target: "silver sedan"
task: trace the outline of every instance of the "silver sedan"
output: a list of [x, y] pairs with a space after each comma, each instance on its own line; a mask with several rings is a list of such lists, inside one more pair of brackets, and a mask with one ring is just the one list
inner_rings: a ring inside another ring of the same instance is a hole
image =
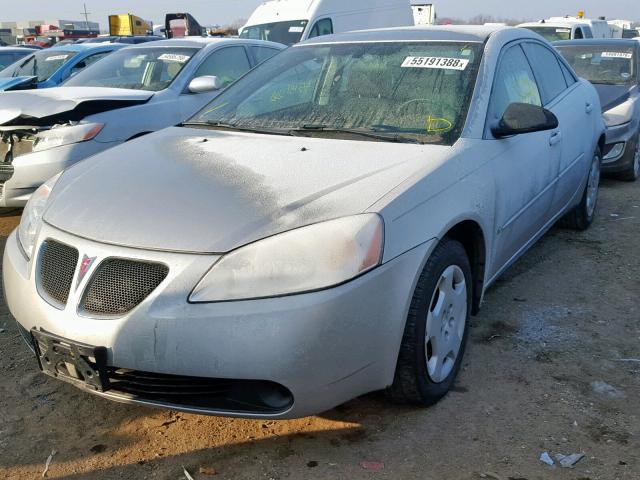
[[6, 243], [3, 271], [7, 302], [45, 373], [108, 399], [218, 415], [275, 418], [297, 417], [320, 412], [367, 392], [387, 388], [394, 400], [420, 405], [434, 404], [450, 390], [460, 368], [468, 334], [469, 317], [479, 310], [485, 290], [556, 221], [581, 230], [591, 225], [597, 201], [604, 128], [596, 89], [579, 78], [547, 42], [528, 30], [461, 27], [380, 30], [323, 37], [294, 46], [249, 73], [181, 127], [165, 129], [96, 156], [49, 180], [30, 200], [19, 228]]
[[284, 45], [256, 40], [192, 38], [151, 42], [126, 48], [97, 62], [70, 79], [61, 87], [39, 90], [2, 93], [0, 100], [0, 207], [23, 207], [33, 192], [51, 176], [92, 155], [189, 118], [219, 94], [224, 88], [258, 64], [284, 49]]

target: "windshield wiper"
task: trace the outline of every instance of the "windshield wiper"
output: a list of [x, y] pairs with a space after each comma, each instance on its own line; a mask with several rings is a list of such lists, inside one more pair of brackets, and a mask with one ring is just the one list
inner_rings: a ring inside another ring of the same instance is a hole
[[290, 136], [291, 135], [287, 130], [271, 129], [260, 128], [244, 127], [237, 124], [221, 122], [184, 122], [178, 125], [179, 127], [196, 128], [215, 129], [237, 131], [243, 132], [265, 134]]
[[299, 128], [289, 130], [289, 134], [296, 136], [310, 136], [309, 134], [319, 133], [334, 134], [344, 134], [364, 137], [380, 141], [399, 143], [403, 143], [424, 144], [417, 139], [401, 135], [398, 133], [378, 131], [374, 129], [361, 129], [332, 127], [321, 124], [306, 124]]

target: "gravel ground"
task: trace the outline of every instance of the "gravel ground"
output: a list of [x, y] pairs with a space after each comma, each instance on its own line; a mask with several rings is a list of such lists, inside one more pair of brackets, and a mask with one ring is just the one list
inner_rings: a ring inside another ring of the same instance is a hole
[[[48, 455], [55, 450], [48, 478], [95, 479], [181, 479], [183, 466], [197, 479], [384, 479], [457, 480], [478, 479], [529, 480], [540, 479], [603, 480], [640, 478], [640, 279], [640, 184], [604, 181], [598, 219], [589, 231], [582, 233], [554, 229], [528, 253], [488, 292], [481, 314], [474, 319], [464, 366], [454, 391], [439, 404], [429, 409], [401, 408], [389, 405], [382, 394], [370, 394], [319, 416], [292, 421], [273, 422], [213, 418], [120, 405], [90, 396], [38, 373], [34, 359], [24, 345], [4, 304], [0, 304], [0, 401], [0, 478], [15, 479], [40, 478]], [[547, 450], [550, 455], [584, 453], [585, 457], [572, 469], [546, 466], [538, 458]], [[13, 212], [0, 218], [1, 244], [20, 218]]]

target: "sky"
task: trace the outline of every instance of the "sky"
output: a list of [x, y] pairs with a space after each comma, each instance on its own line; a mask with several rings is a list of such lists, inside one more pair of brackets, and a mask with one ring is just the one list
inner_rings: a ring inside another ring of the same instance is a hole
[[[89, 20], [99, 22], [102, 28], [106, 28], [108, 15], [118, 13], [131, 13], [156, 22], [163, 21], [165, 12], [188, 12], [194, 15], [199, 22], [206, 25], [221, 24], [228, 24], [242, 18], [246, 19], [250, 14], [263, 0], [92, 0], [49, 0], [21, 1], [0, 0], [0, 21], [34, 20], [41, 19], [67, 19], [71, 20], [82, 19], [83, 3], [87, 4], [87, 9], [90, 13]], [[433, 0], [439, 17], [469, 18], [481, 14], [504, 18], [523, 19], [537, 19], [552, 16], [574, 14], [579, 10], [585, 10], [588, 17], [593, 18], [604, 16], [611, 19], [616, 18], [640, 20], [639, 0], [451, 0]]]

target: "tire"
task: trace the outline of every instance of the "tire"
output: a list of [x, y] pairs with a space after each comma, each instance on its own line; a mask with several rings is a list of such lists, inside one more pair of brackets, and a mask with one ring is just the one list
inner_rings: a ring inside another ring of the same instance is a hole
[[588, 229], [594, 221], [598, 198], [601, 169], [601, 157], [599, 148], [594, 154], [588, 178], [587, 184], [580, 202], [577, 206], [563, 217], [559, 223], [562, 227], [581, 231]]
[[640, 133], [636, 136], [634, 156], [632, 164], [627, 170], [619, 174], [619, 178], [626, 181], [633, 182], [640, 178]]
[[[445, 238], [436, 248], [426, 263], [415, 288], [404, 332], [393, 383], [387, 391], [392, 400], [399, 403], [408, 403], [423, 406], [433, 405], [446, 395], [453, 385], [463, 358], [468, 335], [468, 321], [471, 313], [473, 284], [470, 263], [464, 248], [459, 242]], [[459, 341], [457, 354], [452, 358], [453, 351], [452, 346]], [[452, 288], [446, 288], [450, 280]], [[431, 338], [427, 341], [427, 329]], [[450, 320], [443, 323], [443, 317]], [[451, 349], [448, 355], [443, 353]], [[451, 330], [446, 337], [447, 329]], [[452, 310], [450, 303], [454, 305]]]

